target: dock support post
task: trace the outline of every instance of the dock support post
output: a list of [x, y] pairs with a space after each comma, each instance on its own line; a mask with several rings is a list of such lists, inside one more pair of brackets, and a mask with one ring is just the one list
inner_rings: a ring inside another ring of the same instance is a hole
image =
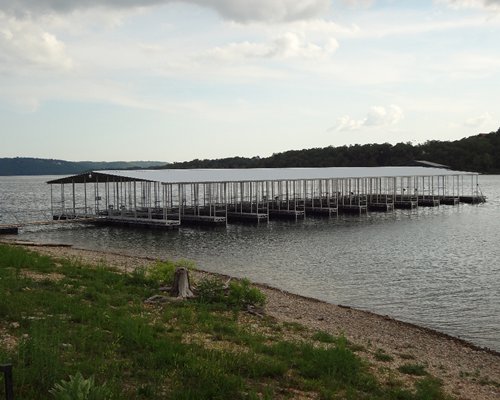
[[75, 183], [73, 178], [72, 183], [72, 198], [73, 212], [73, 216], [76, 217], [76, 206], [75, 189]]
[[6, 395], [5, 399], [8, 400], [12, 400], [14, 399], [13, 388], [12, 364], [4, 364], [0, 365], [0, 370], [4, 373], [5, 395]]
[[50, 184], [50, 197], [51, 213], [52, 217], [54, 217], [54, 213], [53, 198], [53, 184]]

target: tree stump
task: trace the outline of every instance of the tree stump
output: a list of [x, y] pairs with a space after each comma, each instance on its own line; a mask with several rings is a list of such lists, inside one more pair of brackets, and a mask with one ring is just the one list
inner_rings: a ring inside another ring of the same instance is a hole
[[170, 291], [171, 296], [182, 298], [190, 298], [195, 297], [190, 284], [189, 275], [189, 270], [183, 267], [180, 267], [175, 270], [174, 281], [172, 287]]

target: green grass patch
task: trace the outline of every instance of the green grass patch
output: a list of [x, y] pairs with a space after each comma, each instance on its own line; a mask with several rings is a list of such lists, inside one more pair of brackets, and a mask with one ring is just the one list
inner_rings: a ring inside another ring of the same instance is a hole
[[393, 360], [394, 358], [390, 355], [386, 353], [382, 350], [381, 349], [377, 349], [377, 351], [373, 354], [375, 359], [378, 361], [387, 362], [389, 362]]
[[[233, 281], [227, 289], [214, 282], [206, 281], [203, 298], [191, 301], [169, 302], [160, 307], [145, 305], [144, 300], [157, 293], [158, 286], [168, 280], [165, 267], [158, 268], [164, 277], [153, 279], [150, 272], [141, 270], [128, 274], [115, 271], [105, 266], [91, 267], [74, 260], [56, 260], [14, 247], [0, 245], [0, 327], [17, 340], [17, 345], [8, 349], [0, 344], [0, 363], [13, 362], [16, 400], [43, 400], [67, 393], [95, 393], [105, 399], [281, 399], [292, 391], [312, 392], [322, 399], [439, 399], [443, 397], [424, 397], [431, 393], [440, 393], [440, 382], [429, 381], [427, 376], [411, 391], [396, 385], [381, 385], [370, 372], [366, 362], [353, 352], [352, 346], [344, 337], [336, 338], [323, 332], [313, 335], [313, 340], [331, 344], [326, 348], [319, 348], [303, 338], [302, 332], [308, 331], [300, 324], [273, 324], [269, 319], [246, 316], [252, 322], [242, 323], [241, 312], [249, 305], [261, 306], [265, 299], [247, 280]], [[282, 338], [291, 334], [300, 337], [300, 341]], [[58, 279], [42, 276], [57, 272]], [[4, 398], [3, 385], [0, 385], [0, 398]]]
[[147, 270], [146, 276], [150, 279], [163, 285], [171, 285], [174, 280], [175, 270], [182, 267], [191, 270], [195, 269], [195, 263], [189, 260], [182, 259], [173, 261], [168, 260], [166, 261], [159, 261], [157, 262]]
[[336, 340], [334, 336], [326, 332], [322, 331], [317, 331], [319, 332], [315, 332], [311, 337], [311, 339], [324, 343], [334, 343]]
[[413, 364], [407, 363], [409, 364], [404, 364], [397, 368], [402, 373], [409, 375], [419, 376], [423, 376], [427, 375], [427, 373], [424, 366], [420, 364]]

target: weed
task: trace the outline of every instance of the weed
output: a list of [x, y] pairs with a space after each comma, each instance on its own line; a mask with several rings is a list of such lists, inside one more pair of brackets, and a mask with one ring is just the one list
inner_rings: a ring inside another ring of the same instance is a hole
[[49, 392], [51, 393], [56, 400], [106, 400], [110, 399], [110, 394], [106, 386], [99, 386], [95, 384], [95, 381], [93, 376], [87, 379], [86, 380], [79, 371], [77, 374], [70, 376], [67, 381], [62, 381], [54, 386]]
[[478, 382], [481, 385], [488, 385], [500, 388], [500, 383], [491, 379], [488, 377], [481, 377]]
[[415, 384], [416, 389], [415, 398], [418, 400], [446, 400], [451, 398], [443, 392], [442, 386], [442, 382], [438, 379], [430, 377], [426, 377]]
[[248, 279], [243, 279], [240, 281], [232, 281], [229, 286], [228, 303], [238, 308], [243, 308], [250, 305], [255, 306], [264, 306], [266, 298], [264, 294], [256, 287], [252, 287]]
[[240, 281], [232, 281], [227, 289], [219, 279], [215, 278], [205, 278], [200, 281], [197, 286], [198, 294], [198, 301], [207, 304], [213, 304], [226, 305], [236, 309], [244, 309], [249, 306], [263, 306], [265, 303], [265, 296], [258, 288], [251, 286], [249, 279], [243, 279]]
[[293, 332], [302, 332], [306, 331], [306, 330], [305, 326], [300, 324], [296, 322], [283, 322], [283, 327]]
[[176, 269], [181, 267], [186, 268], [189, 270], [196, 268], [194, 262], [188, 260], [180, 259], [182, 260], [170, 261], [165, 261], [161, 262], [159, 261], [151, 267], [149, 269], [147, 275], [150, 279], [156, 282], [166, 285], [171, 285], [173, 282]]
[[424, 366], [420, 364], [402, 364], [398, 369], [400, 372], [408, 375], [421, 376], [427, 375], [427, 373]]
[[415, 356], [411, 354], [405, 353], [401, 353], [397, 355], [402, 359], [407, 360], [411, 360], [415, 359]]
[[315, 333], [314, 333], [311, 338], [314, 340], [324, 343], [333, 343], [336, 341], [335, 337], [328, 333], [323, 331], [319, 331]]
[[390, 355], [386, 353], [381, 349], [377, 349], [377, 350], [374, 354], [374, 358], [379, 361], [386, 362], [392, 361], [393, 359], [394, 358]]
[[198, 299], [201, 303], [222, 303], [225, 298], [225, 290], [223, 282], [219, 279], [215, 278], [206, 278], [201, 280], [197, 285], [197, 289]]

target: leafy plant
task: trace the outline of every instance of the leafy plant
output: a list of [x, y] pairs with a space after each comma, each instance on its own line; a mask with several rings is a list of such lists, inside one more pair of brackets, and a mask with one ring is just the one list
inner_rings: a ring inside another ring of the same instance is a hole
[[243, 279], [240, 281], [234, 281], [230, 283], [229, 288], [228, 303], [239, 308], [243, 308], [250, 305], [255, 306], [264, 306], [266, 298], [264, 294], [257, 288], [251, 286], [249, 279]]
[[379, 361], [386, 362], [392, 361], [393, 359], [394, 358], [390, 355], [386, 353], [381, 349], [377, 349], [377, 350], [374, 354], [374, 358]]
[[111, 398], [108, 390], [105, 386], [100, 386], [96, 385], [93, 376], [87, 379], [84, 378], [80, 372], [79, 372], [74, 375], [70, 376], [68, 381], [61, 381], [61, 383], [55, 385], [49, 392], [53, 395], [56, 400], [106, 400]]
[[174, 261], [169, 260], [162, 262], [158, 262], [154, 265], [148, 270], [148, 277], [153, 280], [161, 283], [162, 284], [169, 285], [173, 283], [175, 272], [176, 269], [182, 267], [191, 270], [195, 268], [195, 263], [189, 260], [181, 259]]
[[220, 303], [224, 302], [225, 294], [224, 286], [223, 282], [219, 279], [215, 278], [204, 278], [197, 284], [198, 298], [200, 302], [205, 303]]
[[311, 338], [314, 340], [324, 343], [334, 343], [336, 339], [335, 338], [335, 337], [328, 333], [323, 331], [319, 331], [315, 333], [314, 333]]
[[228, 288], [226, 288], [221, 280], [216, 278], [205, 278], [200, 281], [197, 286], [199, 301], [205, 303], [224, 303], [235, 308], [242, 309], [248, 306], [263, 306], [265, 303], [266, 297], [258, 288], [252, 287], [248, 279], [243, 279], [240, 281], [234, 281], [230, 283]]

